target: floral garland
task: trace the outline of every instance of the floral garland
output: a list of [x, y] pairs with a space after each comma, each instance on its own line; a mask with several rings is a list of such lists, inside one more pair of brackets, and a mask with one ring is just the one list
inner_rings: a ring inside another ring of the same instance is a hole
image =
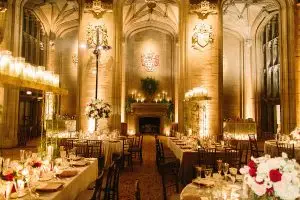
[[86, 110], [85, 108], [86, 116], [88, 116], [89, 118], [98, 119], [105, 118], [109, 118], [111, 111], [111, 106], [107, 103], [102, 100], [96, 99], [92, 99], [87, 105]]
[[269, 154], [263, 157], [255, 158], [252, 157], [248, 165], [240, 169], [241, 174], [244, 174], [244, 180], [246, 184], [250, 187], [254, 194], [260, 197], [264, 196], [271, 197], [277, 197], [281, 199], [286, 200], [296, 199], [300, 197], [300, 167], [298, 163], [294, 160], [289, 160], [286, 153], [282, 153], [282, 157], [270, 158]]

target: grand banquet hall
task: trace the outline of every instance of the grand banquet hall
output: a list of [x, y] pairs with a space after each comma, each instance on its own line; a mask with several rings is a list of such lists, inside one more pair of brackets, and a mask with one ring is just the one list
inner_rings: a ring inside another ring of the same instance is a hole
[[0, 0], [0, 200], [16, 199], [25, 200], [235, 200], [245, 199], [264, 200], [300, 200], [300, 2], [295, 0]]

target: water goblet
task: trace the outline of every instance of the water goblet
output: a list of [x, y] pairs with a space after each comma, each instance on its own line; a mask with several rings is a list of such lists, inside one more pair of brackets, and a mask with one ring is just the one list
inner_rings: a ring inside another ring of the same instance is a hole
[[23, 164], [25, 157], [25, 150], [21, 149], [23, 150], [20, 150], [20, 160]]
[[231, 168], [233, 167], [229, 168], [229, 172], [232, 178], [233, 183], [235, 183], [236, 179], [237, 172], [237, 168]]
[[32, 156], [32, 151], [25, 151], [25, 157], [26, 159], [30, 159]]
[[217, 164], [218, 170], [219, 175], [221, 175], [222, 171], [222, 160], [217, 160]]
[[212, 174], [212, 169], [206, 169], [204, 170], [205, 174], [205, 178], [210, 178]]
[[223, 170], [225, 177], [227, 176], [229, 168], [229, 164], [228, 163], [224, 163], [223, 168]]

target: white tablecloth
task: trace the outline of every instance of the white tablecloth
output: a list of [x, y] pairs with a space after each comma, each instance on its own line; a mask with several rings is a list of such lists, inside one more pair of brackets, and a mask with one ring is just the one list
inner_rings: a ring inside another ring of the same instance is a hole
[[[271, 155], [271, 157], [276, 157], [278, 153], [276, 144], [276, 140], [267, 140], [266, 142], [265, 140], [264, 147], [264, 153], [267, 154]], [[298, 162], [300, 162], [300, 147], [299, 145], [295, 145], [295, 157]]]
[[242, 190], [241, 192], [242, 187], [241, 183], [232, 184], [230, 181], [227, 181], [215, 179], [210, 179], [214, 181], [216, 185], [213, 188], [201, 186], [191, 183], [186, 186], [182, 191], [180, 195], [180, 200], [196, 200], [207, 199], [205, 198], [211, 199], [212, 197], [216, 197], [221, 195], [225, 195], [221, 193], [226, 193], [227, 197], [230, 197], [231, 193], [234, 193], [240, 196], [241, 196]]
[[105, 159], [104, 166], [105, 164], [105, 168], [107, 168], [111, 165], [112, 161], [112, 157], [113, 153], [122, 153], [123, 143], [123, 141], [122, 140], [119, 140], [115, 141], [103, 141], [103, 147]]
[[181, 181], [185, 184], [186, 184], [190, 183], [193, 177], [193, 173], [194, 171], [193, 167], [198, 164], [198, 151], [195, 151], [191, 149], [183, 149], [173, 141], [170, 139], [172, 138], [168, 138], [168, 147], [172, 150], [175, 155], [180, 161], [180, 169], [179, 174]]
[[[89, 186], [89, 184], [96, 180], [98, 172], [98, 163], [97, 159], [92, 159], [94, 160], [91, 160], [89, 165], [85, 167], [71, 168], [78, 170], [79, 173], [76, 176], [59, 180], [60, 182], [64, 182], [64, 184], [63, 188], [59, 191], [55, 192], [43, 193], [39, 193], [39, 199], [44, 200], [73, 200], [77, 198], [77, 196]], [[22, 198], [17, 198], [19, 199], [28, 200], [30, 199], [30, 195], [27, 195]]]

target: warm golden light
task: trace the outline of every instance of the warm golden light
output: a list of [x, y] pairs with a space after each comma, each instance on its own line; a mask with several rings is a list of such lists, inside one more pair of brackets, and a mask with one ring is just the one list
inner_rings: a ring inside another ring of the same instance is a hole
[[26, 80], [35, 82], [56, 87], [59, 87], [59, 75], [49, 71], [45, 71], [45, 67], [41, 66], [36, 67], [28, 63], [25, 63], [25, 59], [20, 57], [16, 58], [12, 56], [10, 51], [1, 51], [0, 54], [0, 74], [2, 74]]

